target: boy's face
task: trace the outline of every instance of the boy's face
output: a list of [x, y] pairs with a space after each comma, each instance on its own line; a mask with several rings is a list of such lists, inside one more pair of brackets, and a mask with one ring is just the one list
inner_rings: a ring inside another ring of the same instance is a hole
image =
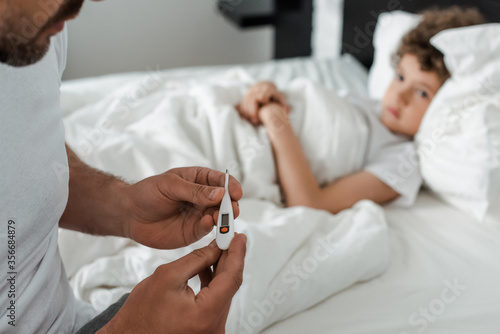
[[443, 83], [435, 72], [430, 72], [422, 71], [416, 56], [411, 54], [406, 54], [401, 59], [396, 68], [395, 76], [387, 91], [382, 101], [382, 112], [380, 117], [383, 124], [391, 131], [411, 136], [415, 135], [418, 129], [424, 114], [431, 101]]

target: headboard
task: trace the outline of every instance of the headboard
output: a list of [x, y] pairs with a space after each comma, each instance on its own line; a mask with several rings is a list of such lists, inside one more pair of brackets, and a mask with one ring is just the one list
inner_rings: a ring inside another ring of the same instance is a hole
[[[453, 5], [468, 7], [474, 6], [480, 10], [490, 22], [500, 22], [500, 1], [496, 0], [344, 0], [344, 18], [342, 42], [342, 53], [350, 53], [369, 69], [371, 65], [374, 51], [372, 41], [374, 30], [379, 14], [383, 12], [399, 10], [415, 13], [431, 7], [447, 7]], [[310, 56], [312, 52], [311, 47], [313, 0], [274, 0], [274, 14], [271, 20], [275, 28], [275, 58], [283, 58], [303, 56]]]
[[342, 41], [342, 53], [349, 53], [353, 55], [368, 68], [371, 66], [374, 52], [372, 41], [373, 34], [378, 15], [382, 12], [400, 10], [415, 13], [431, 7], [448, 7], [452, 5], [458, 5], [466, 7], [477, 7], [490, 22], [500, 22], [500, 1], [496, 0], [344, 0], [344, 21]]

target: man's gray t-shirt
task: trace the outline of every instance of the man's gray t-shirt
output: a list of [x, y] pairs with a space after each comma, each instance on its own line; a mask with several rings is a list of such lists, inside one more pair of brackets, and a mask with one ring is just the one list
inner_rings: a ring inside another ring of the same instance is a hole
[[58, 223], [67, 203], [68, 195], [69, 174], [60, 101], [60, 89], [61, 78], [66, 62], [67, 34], [66, 30], [52, 37], [50, 49], [42, 60], [28, 67], [16, 68], [0, 64], [0, 247], [0, 269], [2, 273], [0, 284], [0, 333], [73, 333], [94, 315], [93, 310], [75, 299], [67, 279], [58, 249]]

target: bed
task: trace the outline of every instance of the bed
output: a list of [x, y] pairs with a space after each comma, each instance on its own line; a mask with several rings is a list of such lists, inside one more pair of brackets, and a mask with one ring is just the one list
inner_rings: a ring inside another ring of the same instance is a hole
[[[500, 274], [498, 255], [500, 251], [500, 205], [492, 205], [481, 223], [427, 188], [421, 190], [413, 207], [405, 208], [390, 204], [383, 207], [364, 201], [338, 215], [306, 208], [283, 208], [272, 201], [272, 188], [261, 193], [269, 185], [250, 180], [243, 184], [250, 194], [241, 201], [241, 221], [250, 243], [244, 284], [233, 302], [227, 329], [228, 333], [341, 333], [345, 334], [500, 333], [500, 289], [497, 284]], [[284, 87], [296, 78], [306, 78], [333, 90], [346, 90], [363, 95], [369, 95], [369, 67], [373, 58], [373, 50], [367, 46], [358, 53], [327, 57], [305, 57], [277, 60], [261, 64], [128, 73], [63, 82], [61, 100], [68, 144], [89, 164], [122, 177], [132, 182], [177, 166], [197, 163], [220, 169], [226, 168], [229, 158], [222, 162], [183, 156], [166, 159], [168, 144], [161, 134], [161, 122], [152, 116], [158, 113], [157, 103], [191, 112], [192, 105], [179, 98], [188, 92], [204, 103], [218, 105], [214, 97], [232, 100], [213, 87], [228, 87], [237, 82], [269, 79]], [[187, 248], [173, 251], [153, 250], [119, 238], [97, 238], [61, 229], [59, 244], [64, 264], [76, 296], [92, 304], [98, 311], [106, 308], [161, 264], [171, 261], [206, 243], [204, 239]], [[362, 27], [376, 19], [368, 13], [389, 9], [386, 1], [346, 1], [343, 45], [353, 45], [355, 27]], [[331, 251], [332, 256], [324, 261], [312, 256], [317, 245], [322, 245], [321, 236], [329, 233], [328, 229], [335, 231], [339, 247]], [[297, 289], [286, 290], [275, 278], [296, 263], [307, 269], [304, 276], [296, 275]], [[471, 2], [485, 10], [491, 22], [500, 19], [500, 7], [493, 1]], [[254, 141], [251, 151], [256, 160], [245, 168], [251, 168], [270, 152]], [[423, 2], [401, 1], [396, 9], [418, 10], [426, 6]], [[109, 110], [120, 110], [133, 116], [133, 121], [120, 124]], [[289, 299], [281, 303], [271, 296], [278, 289]], [[317, 232], [301, 229], [306, 219]], [[276, 237], [286, 239], [280, 247], [273, 246]], [[171, 97], [167, 100], [155, 100], [160, 93]], [[444, 6], [450, 3], [467, 4], [465, 1], [443, 1]], [[252, 286], [266, 290], [260, 296]], [[276, 26], [289, 21], [275, 20]], [[116, 127], [105, 126], [110, 119]], [[274, 271], [273, 266], [282, 266], [281, 271]], [[191, 283], [196, 290], [195, 278]]]

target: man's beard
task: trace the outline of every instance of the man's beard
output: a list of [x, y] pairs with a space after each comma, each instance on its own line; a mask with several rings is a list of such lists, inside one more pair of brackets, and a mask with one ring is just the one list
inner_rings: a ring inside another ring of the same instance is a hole
[[42, 59], [49, 49], [50, 45], [50, 40], [49, 36], [42, 44], [35, 44], [36, 39], [33, 39], [26, 43], [16, 42], [18, 37], [12, 33], [4, 35], [0, 38], [0, 62], [15, 67], [20, 67], [30, 65], [35, 63]]
[[17, 17], [12, 13], [6, 12], [0, 18], [0, 62], [15, 67], [20, 67], [34, 64], [43, 58], [49, 49], [50, 45], [50, 36], [48, 36], [42, 41], [38, 41], [43, 33], [48, 29], [57, 23], [77, 15], [82, 5], [84, 0], [69, 0], [61, 6], [56, 14], [50, 19], [46, 23], [43, 27], [39, 29], [35, 36], [27, 40], [19, 33], [14, 32], [15, 22], [21, 22], [22, 17]]

